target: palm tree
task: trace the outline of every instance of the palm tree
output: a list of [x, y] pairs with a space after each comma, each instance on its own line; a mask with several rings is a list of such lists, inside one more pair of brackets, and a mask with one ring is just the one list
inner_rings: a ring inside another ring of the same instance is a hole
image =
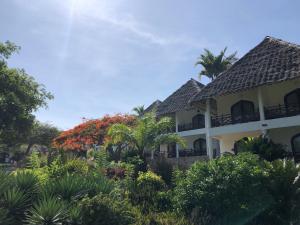
[[140, 106], [134, 107], [133, 110], [137, 115], [138, 117], [142, 117], [145, 113], [145, 110], [144, 105], [142, 105]]
[[233, 63], [237, 61], [236, 54], [237, 56], [237, 52], [235, 52], [229, 56], [225, 56], [225, 55], [227, 48], [226, 46], [225, 49], [220, 52], [220, 54], [215, 56], [210, 50], [206, 49], [204, 49], [204, 53], [199, 56], [197, 63], [196, 61], [195, 66], [200, 65], [202, 65], [203, 69], [199, 74], [200, 79], [203, 74], [212, 80], [213, 80], [221, 73], [229, 68]]
[[138, 151], [140, 157], [144, 158], [144, 154], [146, 150], [154, 150], [158, 148], [160, 144], [164, 144], [177, 143], [184, 147], [185, 146], [185, 142], [181, 137], [174, 133], [170, 133], [174, 125], [172, 119], [168, 117], [164, 117], [157, 121], [153, 113], [148, 113], [139, 118], [135, 127], [130, 127], [123, 124], [116, 124], [112, 125], [107, 134], [111, 137], [111, 142], [116, 145], [122, 143], [122, 146], [130, 147]]

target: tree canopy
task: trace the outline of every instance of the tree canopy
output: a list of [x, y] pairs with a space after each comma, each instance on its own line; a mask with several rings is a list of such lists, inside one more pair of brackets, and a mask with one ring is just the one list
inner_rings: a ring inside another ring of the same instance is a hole
[[122, 143], [125, 147], [130, 147], [138, 151], [139, 155], [143, 157], [146, 150], [155, 150], [161, 144], [177, 143], [185, 147], [185, 143], [183, 139], [175, 133], [169, 133], [173, 128], [174, 124], [171, 118], [167, 117], [162, 118], [157, 121], [153, 113], [148, 113], [138, 119], [134, 128], [127, 126], [124, 124], [116, 124], [112, 125], [107, 134], [111, 137], [112, 144], [117, 144]]
[[145, 114], [145, 110], [144, 105], [139, 106], [135, 107], [134, 106], [133, 110], [137, 115], [138, 116], [140, 117], [144, 115]]
[[92, 145], [103, 145], [105, 140], [107, 137], [107, 131], [109, 127], [113, 124], [125, 124], [129, 126], [133, 125], [135, 121], [135, 117], [128, 115], [116, 114], [118, 115], [111, 116], [107, 115], [102, 118], [90, 120], [78, 125], [71, 129], [63, 132], [56, 138], [54, 139], [53, 143], [54, 147], [65, 150], [86, 151]]
[[196, 61], [195, 66], [200, 65], [204, 68], [199, 72], [199, 78], [203, 75], [213, 80], [221, 73], [226, 70], [236, 61], [237, 61], [236, 54], [237, 56], [237, 52], [232, 53], [228, 56], [225, 55], [227, 48], [227, 46], [225, 49], [221, 51], [219, 55], [214, 55], [210, 50], [206, 49], [204, 49], [204, 53], [199, 56], [197, 63]]
[[27, 74], [24, 69], [10, 68], [7, 63], [7, 59], [14, 53], [18, 52], [20, 48], [11, 42], [8, 41], [4, 43], [0, 43], [0, 125], [0, 143], [8, 147], [13, 146], [25, 140], [34, 122], [34, 116], [33, 114], [38, 108], [47, 106], [47, 100], [52, 99], [53, 97], [50, 92], [46, 91], [45, 87], [37, 82], [34, 78]]

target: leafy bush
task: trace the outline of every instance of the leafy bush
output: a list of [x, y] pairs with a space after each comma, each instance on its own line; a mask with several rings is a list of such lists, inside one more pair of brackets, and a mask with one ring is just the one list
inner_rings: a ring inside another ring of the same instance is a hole
[[65, 205], [60, 201], [54, 198], [49, 198], [49, 197], [41, 200], [36, 203], [30, 211], [28, 215], [27, 222], [28, 224], [33, 225], [61, 225], [64, 220], [66, 219], [67, 215], [67, 211]]
[[39, 191], [39, 180], [37, 176], [33, 173], [31, 171], [25, 170], [20, 170], [15, 173], [13, 177], [13, 181], [15, 186], [16, 187], [20, 190], [29, 195], [30, 195], [31, 198], [34, 198], [37, 194]]
[[64, 176], [68, 174], [70, 174], [83, 175], [83, 176], [87, 175], [89, 170], [89, 166], [85, 160], [78, 159], [74, 159], [66, 160], [66, 162], [65, 163], [60, 160], [60, 158], [58, 158], [52, 162], [49, 167], [49, 176], [53, 178], [56, 178]]
[[27, 209], [30, 205], [30, 196], [16, 188], [12, 188], [3, 193], [0, 200], [0, 207], [3, 214], [4, 212], [4, 217], [6, 217], [6, 219], [11, 221], [11, 224], [18, 224], [18, 222], [23, 220], [25, 216], [25, 213]]
[[158, 175], [160, 175], [167, 185], [171, 185], [172, 181], [173, 167], [170, 163], [167, 162], [165, 158], [160, 158], [155, 161], [154, 170]]
[[235, 150], [237, 153], [244, 152], [251, 152], [255, 154], [258, 154], [261, 158], [266, 160], [269, 161], [273, 161], [277, 159], [282, 159], [286, 157], [287, 153], [284, 148], [283, 145], [275, 143], [273, 141], [266, 137], [260, 136], [261, 137], [254, 138], [246, 137], [236, 142], [235, 146]]
[[102, 195], [98, 195], [92, 198], [84, 198], [79, 204], [81, 215], [81, 220], [84, 225], [125, 225], [134, 223], [135, 213], [132, 206], [128, 202], [124, 201], [115, 201], [109, 196]]
[[159, 205], [161, 204], [157, 202], [157, 200], [161, 200], [164, 198], [158, 199], [163, 196], [158, 196], [159, 192], [163, 190], [165, 188], [165, 184], [161, 178], [161, 177], [150, 171], [146, 172], [140, 172], [136, 182], [133, 182], [130, 192], [130, 198], [134, 204], [138, 204], [141, 208], [141, 209], [144, 213], [150, 211], [155, 210], [155, 211], [159, 210], [155, 206]]
[[290, 160], [277, 160], [269, 164], [266, 170], [268, 174], [268, 179], [266, 185], [271, 196], [272, 196], [273, 202], [263, 213], [253, 220], [251, 224], [275, 225], [279, 225], [300, 224], [300, 181], [299, 176], [300, 168], [296, 166], [294, 162]]
[[161, 213], [157, 214], [152, 214], [144, 215], [140, 218], [136, 224], [137, 225], [143, 224], [144, 225], [192, 225], [190, 222], [185, 219], [182, 215], [178, 215], [171, 213]]
[[159, 191], [163, 189], [165, 186], [164, 182], [161, 177], [154, 173], [150, 171], [146, 172], [140, 172], [138, 177], [137, 180], [137, 184], [140, 189], [142, 189], [147, 190], [151, 192], [155, 191]]
[[186, 172], [186, 178], [177, 179], [177, 187], [175, 187], [175, 191], [174, 203], [178, 210], [183, 212], [187, 215], [191, 217], [192, 213], [197, 225], [204, 215], [211, 218], [206, 224], [228, 224], [232, 225], [245, 223], [250, 220], [255, 216], [265, 210], [273, 202], [269, 194], [268, 194], [264, 185], [266, 178], [264, 170], [263, 162], [259, 160], [257, 156], [249, 153], [243, 153], [236, 156], [226, 156], [206, 162], [197, 162]]

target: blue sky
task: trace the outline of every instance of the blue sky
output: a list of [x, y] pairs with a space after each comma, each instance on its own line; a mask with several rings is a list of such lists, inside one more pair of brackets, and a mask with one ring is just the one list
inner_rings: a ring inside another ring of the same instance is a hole
[[[205, 47], [217, 53], [227, 45], [230, 52], [237, 51], [240, 57], [268, 35], [300, 44], [300, 1], [296, 0], [247, 0], [208, 0], [204, 1], [198, 0], [46, 0], [0, 0], [0, 41], [11, 40], [22, 47], [21, 53], [11, 58], [9, 65], [16, 67], [23, 68], [39, 82], [44, 84], [54, 95], [55, 99], [49, 102], [49, 108], [39, 110], [36, 114], [38, 119], [44, 122], [49, 122], [63, 129], [69, 128], [81, 122], [82, 117], [89, 118], [97, 118], [107, 114], [131, 112], [132, 108], [138, 105], [147, 105], [157, 99], [162, 100], [190, 78], [198, 79], [197, 74], [200, 68], [194, 68], [194, 63]], [[202, 79], [202, 83], [207, 83], [207, 79]]]

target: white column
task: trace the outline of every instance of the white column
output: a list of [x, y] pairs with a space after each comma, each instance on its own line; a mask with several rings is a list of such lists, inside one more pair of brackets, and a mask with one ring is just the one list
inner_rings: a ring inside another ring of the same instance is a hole
[[206, 102], [205, 120], [206, 136], [206, 142], [208, 155], [209, 159], [212, 159], [213, 157], [212, 140], [211, 135], [210, 137], [211, 120], [211, 110], [210, 101], [209, 98]]
[[[260, 119], [260, 121], [264, 121], [265, 120], [264, 105], [262, 93], [261, 87], [259, 87], [258, 90], [258, 104]], [[261, 131], [264, 137], [267, 133], [267, 130], [266, 129], [262, 129]]]
[[260, 86], [258, 89], [258, 103], [259, 111], [260, 119], [261, 121], [265, 120], [264, 106], [263, 101], [262, 92]]

